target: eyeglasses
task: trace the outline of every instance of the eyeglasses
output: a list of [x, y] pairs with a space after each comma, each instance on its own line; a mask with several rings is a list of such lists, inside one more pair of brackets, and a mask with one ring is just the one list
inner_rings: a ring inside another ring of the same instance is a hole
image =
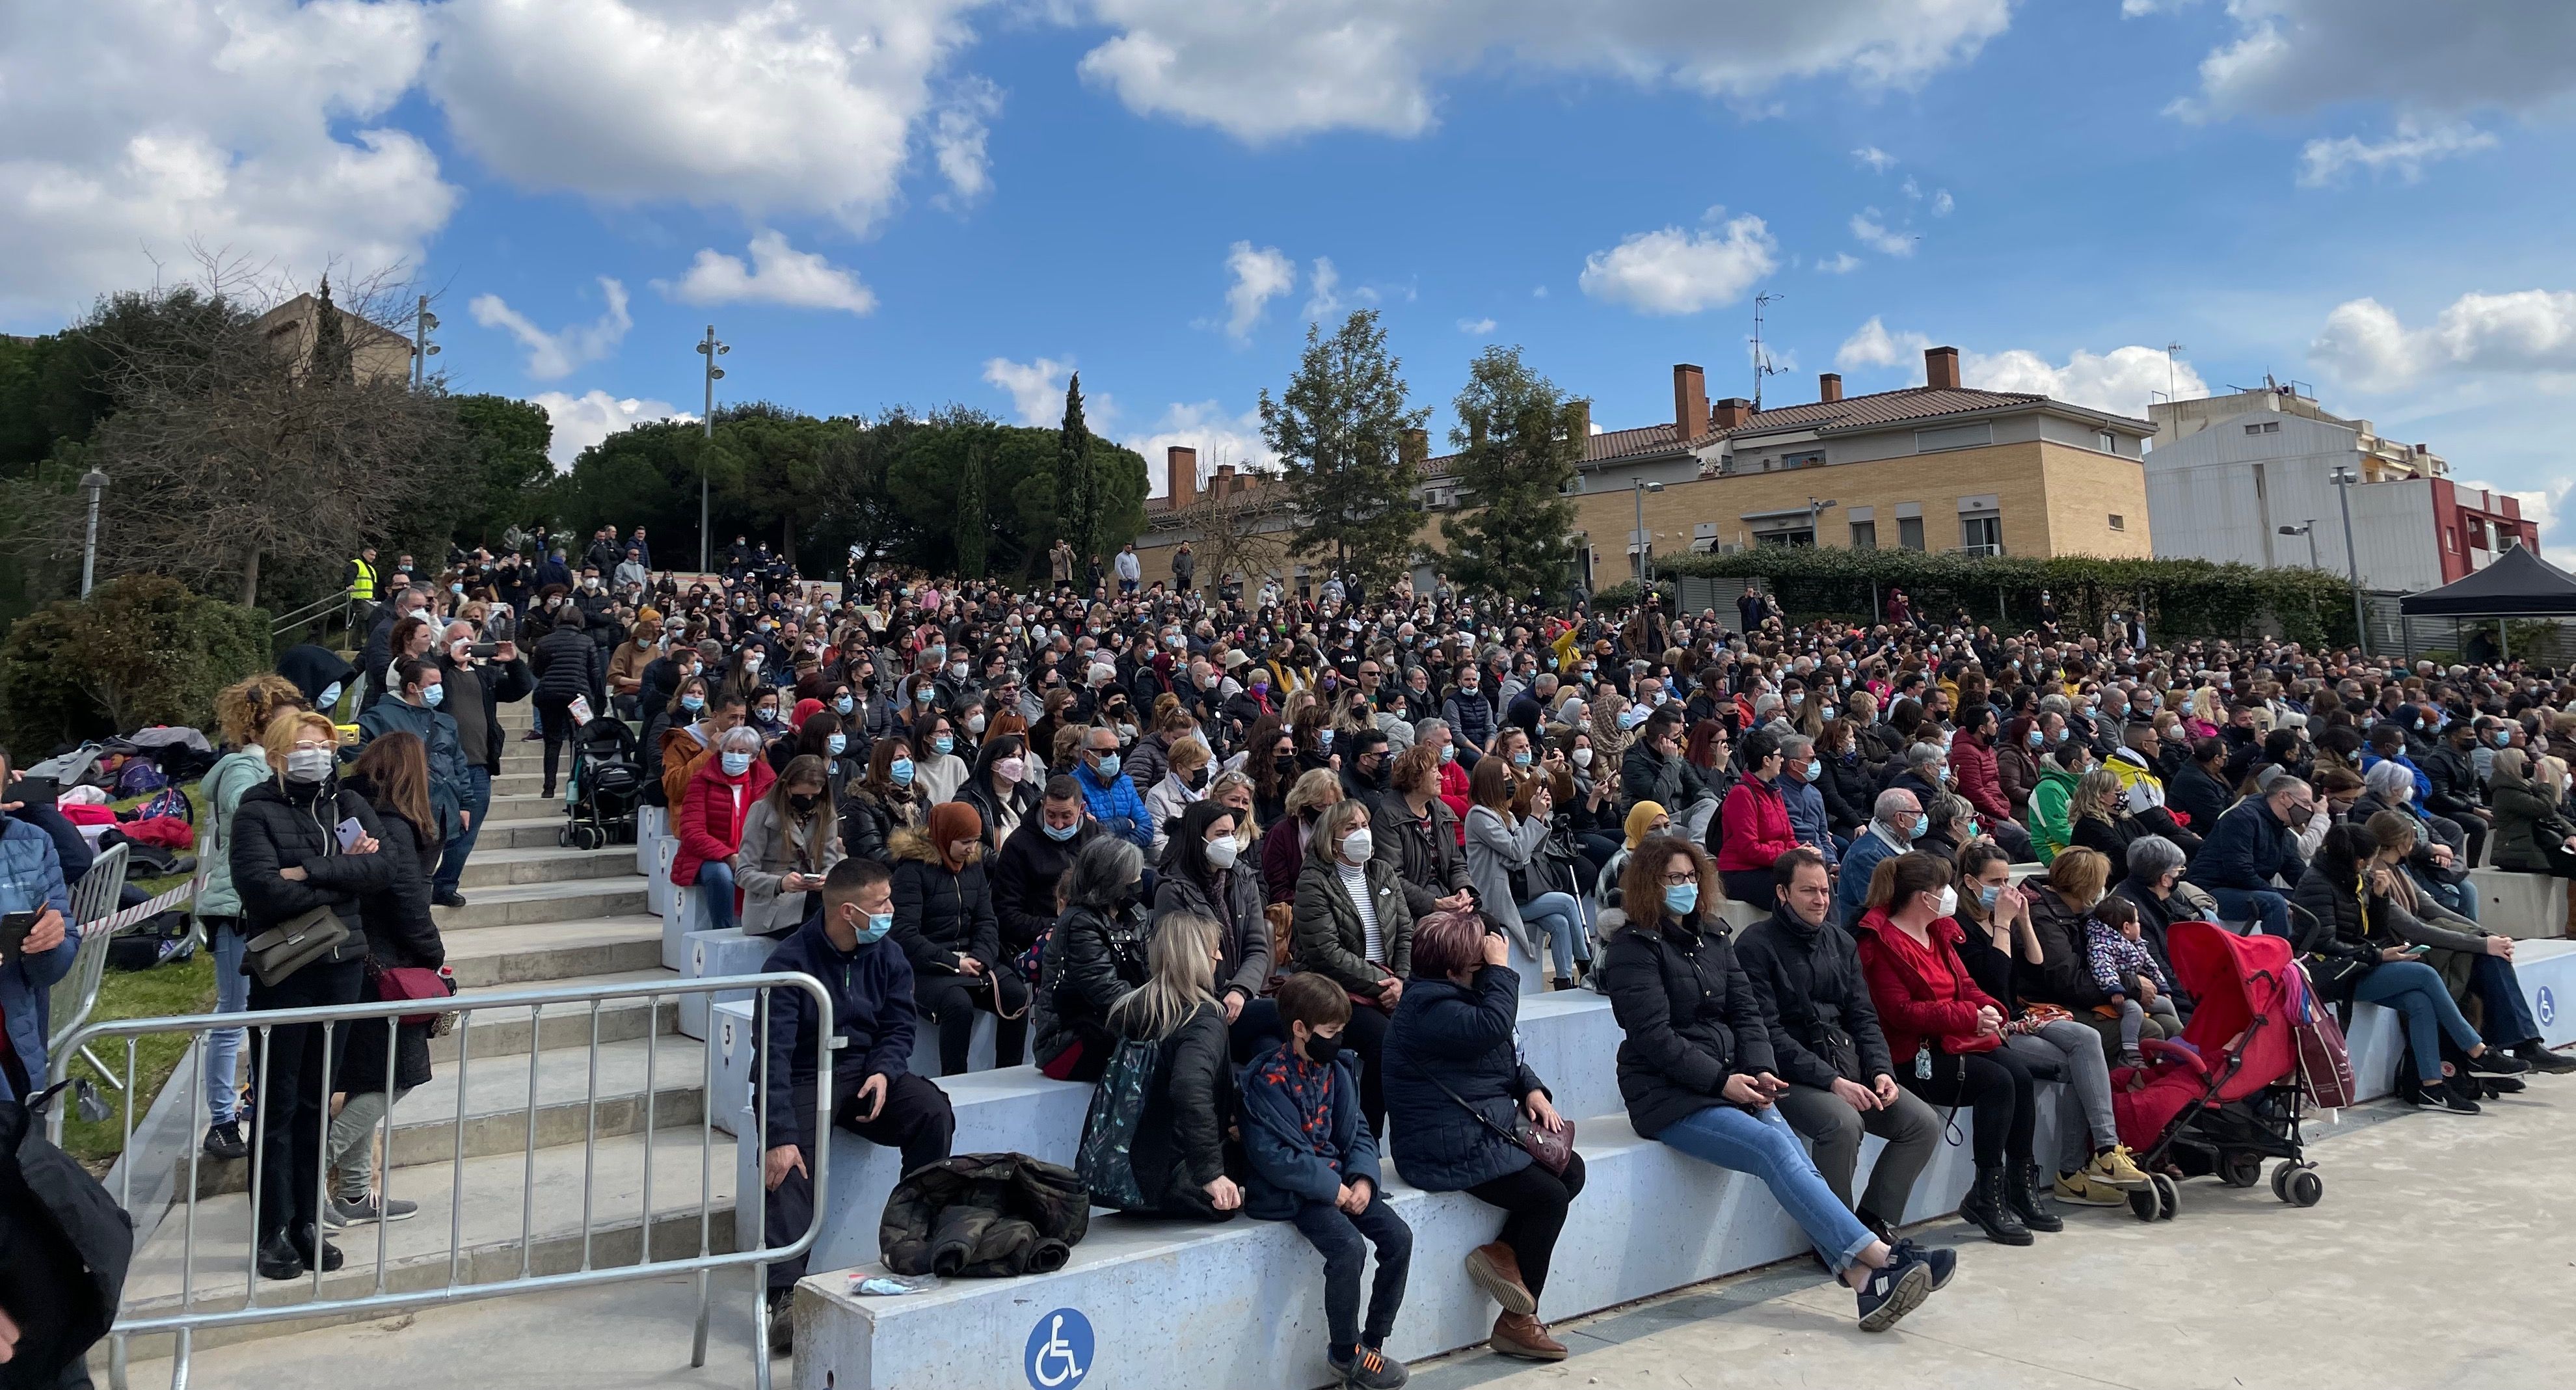
[[1668, 873], [1663, 876], [1663, 883], [1667, 886], [1683, 886], [1698, 883], [1698, 876], [1695, 871], [1684, 873]]

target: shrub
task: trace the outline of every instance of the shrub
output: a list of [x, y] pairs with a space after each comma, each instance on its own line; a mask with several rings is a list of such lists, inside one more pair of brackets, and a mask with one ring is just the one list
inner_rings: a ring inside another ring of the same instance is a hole
[[267, 620], [263, 612], [200, 596], [173, 579], [146, 574], [109, 581], [85, 599], [56, 602], [14, 623], [0, 649], [0, 729], [26, 763], [59, 744], [126, 732], [152, 724], [203, 726], [210, 721], [213, 695], [225, 685], [270, 667]]
[[[1592, 593], [1591, 602], [1593, 612], [1601, 614], [1613, 613], [1641, 602], [1642, 593], [1638, 581], [1632, 578]], [[1678, 589], [1671, 581], [1658, 579], [1653, 585], [1654, 591], [1664, 597], [1668, 612], [1678, 600]]]

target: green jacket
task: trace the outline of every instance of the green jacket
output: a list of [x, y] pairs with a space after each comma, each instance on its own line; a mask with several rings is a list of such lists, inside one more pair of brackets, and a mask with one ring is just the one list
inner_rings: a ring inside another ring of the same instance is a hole
[[2557, 844], [2576, 831], [2549, 801], [2547, 795], [2527, 780], [2508, 781], [2498, 778], [2491, 789], [2491, 805], [2494, 813], [2495, 839], [2490, 861], [2498, 868], [2523, 872], [2547, 873], [2551, 870], [2541, 844]]
[[206, 772], [199, 785], [202, 818], [197, 850], [203, 880], [195, 898], [194, 912], [197, 917], [239, 917], [243, 910], [231, 878], [229, 842], [234, 815], [245, 791], [273, 776], [263, 751], [254, 747], [227, 754]]
[[2068, 805], [2078, 780], [2078, 776], [2051, 761], [2043, 763], [2040, 776], [2029, 802], [2032, 820], [2030, 828], [2040, 861], [2046, 864], [2069, 845], [2071, 832]]

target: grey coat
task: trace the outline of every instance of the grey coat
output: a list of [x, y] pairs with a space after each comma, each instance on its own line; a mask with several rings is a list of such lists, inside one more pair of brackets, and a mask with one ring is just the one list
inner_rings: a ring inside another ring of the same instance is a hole
[[1465, 857], [1468, 875], [1488, 919], [1508, 932], [1534, 960], [1543, 956], [1542, 944], [1535, 941], [1522, 919], [1518, 905], [1524, 895], [1521, 875], [1548, 834], [1548, 823], [1535, 817], [1521, 817], [1515, 825], [1508, 823], [1504, 815], [1481, 805], [1469, 809], [1465, 823]]
[[780, 821], [768, 796], [757, 799], [746, 813], [736, 878], [745, 898], [739, 922], [746, 935], [781, 936], [796, 930], [805, 915], [805, 893], [783, 893], [784, 876], [790, 872], [825, 874], [845, 857], [837, 831], [837, 819], [827, 807], [819, 806], [809, 825], [800, 853], [792, 856], [783, 847]]

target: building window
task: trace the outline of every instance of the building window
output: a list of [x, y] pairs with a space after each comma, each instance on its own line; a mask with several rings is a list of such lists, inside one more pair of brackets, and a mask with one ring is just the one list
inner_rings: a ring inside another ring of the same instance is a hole
[[2125, 528], [2125, 517], [2121, 514], [2107, 514], [2108, 529], [2115, 532], [2123, 532]]
[[1786, 469], [1795, 469], [1820, 466], [1826, 461], [1823, 450], [1813, 450], [1785, 455], [1781, 460], [1781, 468]]
[[2277, 420], [2268, 422], [2250, 423], [2244, 426], [2245, 435], [2251, 436], [2265, 434], [2276, 434], [2280, 432], [2280, 424]]
[[2115, 454], [2119, 452], [2117, 435], [2111, 431], [2106, 430], [2097, 432], [2096, 438], [2098, 450], [2108, 453]]
[[1756, 533], [1754, 539], [1759, 546], [1787, 548], [1805, 548], [1815, 546], [1815, 534], [1812, 529], [1801, 528], [1793, 530], [1785, 530]]
[[1993, 442], [1991, 423], [1981, 423], [1916, 431], [1917, 452], [1931, 452], [1988, 445]]
[[2002, 553], [1999, 515], [1976, 515], [1961, 517], [1961, 544], [1963, 552], [1974, 555], [1998, 555]]
[[1904, 517], [1898, 519], [1898, 543], [1901, 548], [1919, 552], [1925, 549], [1922, 521], [1920, 517]]
[[1877, 548], [1877, 535], [1874, 521], [1854, 521], [1850, 525], [1852, 547], [1861, 550], [1873, 550]]

